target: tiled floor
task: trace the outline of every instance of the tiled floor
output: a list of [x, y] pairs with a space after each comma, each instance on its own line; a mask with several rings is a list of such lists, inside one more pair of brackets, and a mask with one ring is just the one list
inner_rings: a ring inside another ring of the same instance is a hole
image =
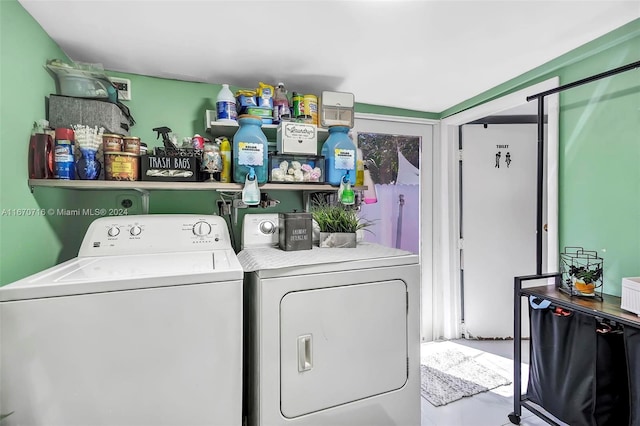
[[[512, 425], [507, 416], [513, 411], [513, 384], [511, 384], [456, 401], [440, 407], [435, 407], [425, 399], [421, 397], [422, 411], [421, 426], [493, 426]], [[506, 377], [513, 379], [513, 341], [454, 340], [446, 342], [472, 357], [477, 361], [484, 364], [491, 364], [495, 371], [499, 371]], [[548, 425], [545, 421], [526, 410], [523, 410], [520, 424], [526, 426], [537, 426]], [[523, 341], [523, 350], [522, 386], [525, 390], [528, 374], [528, 352], [528, 341]], [[423, 343], [427, 345], [439, 343]]]

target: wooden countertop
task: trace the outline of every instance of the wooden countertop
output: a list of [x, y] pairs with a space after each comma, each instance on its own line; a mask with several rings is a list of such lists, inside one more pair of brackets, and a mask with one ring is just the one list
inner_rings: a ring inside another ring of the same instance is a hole
[[549, 300], [554, 303], [567, 308], [577, 310], [585, 313], [610, 319], [631, 325], [640, 327], [640, 317], [633, 313], [620, 308], [621, 301], [620, 297], [604, 294], [602, 302], [595, 298], [582, 297], [574, 296], [572, 297], [560, 291], [553, 285], [546, 286], [531, 287], [521, 289], [521, 295], [531, 295]]

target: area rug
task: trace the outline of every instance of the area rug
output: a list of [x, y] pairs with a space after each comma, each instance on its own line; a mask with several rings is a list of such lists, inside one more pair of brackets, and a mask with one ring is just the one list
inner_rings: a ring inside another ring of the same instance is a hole
[[434, 406], [441, 406], [460, 399], [493, 389], [497, 387], [510, 384], [511, 381], [499, 373], [486, 366], [479, 363], [471, 356], [467, 355], [456, 349], [445, 347], [439, 350], [437, 345], [422, 357], [421, 374], [421, 395]]

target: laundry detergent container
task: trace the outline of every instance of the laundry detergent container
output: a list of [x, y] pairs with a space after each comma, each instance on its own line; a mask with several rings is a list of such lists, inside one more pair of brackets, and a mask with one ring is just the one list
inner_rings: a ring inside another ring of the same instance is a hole
[[233, 138], [233, 182], [244, 184], [251, 167], [254, 169], [257, 180], [259, 184], [266, 183], [268, 176], [268, 142], [264, 133], [261, 128], [263, 122], [261, 117], [249, 115], [242, 115], [238, 118], [239, 128]]
[[324, 143], [320, 154], [325, 157], [325, 164], [326, 182], [334, 186], [339, 186], [344, 175], [348, 174], [351, 185], [355, 185], [356, 177], [356, 166], [357, 154], [356, 147], [348, 135], [349, 127], [345, 126], [333, 126], [329, 128], [329, 136]]

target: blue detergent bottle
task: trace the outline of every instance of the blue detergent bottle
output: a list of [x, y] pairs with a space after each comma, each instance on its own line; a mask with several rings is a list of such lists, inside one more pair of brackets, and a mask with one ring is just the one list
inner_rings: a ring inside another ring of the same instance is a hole
[[268, 171], [268, 142], [264, 133], [261, 128], [262, 124], [261, 117], [249, 115], [241, 115], [238, 120], [239, 128], [233, 138], [233, 181], [236, 183], [244, 183], [247, 176], [253, 167], [258, 184], [267, 183]]
[[345, 126], [331, 126], [329, 129], [329, 136], [323, 145], [321, 152], [325, 159], [326, 182], [334, 186], [339, 186], [342, 180], [342, 177], [348, 174], [351, 185], [355, 185], [356, 173], [355, 169], [356, 167], [357, 154], [356, 147], [348, 135], [349, 127]]

